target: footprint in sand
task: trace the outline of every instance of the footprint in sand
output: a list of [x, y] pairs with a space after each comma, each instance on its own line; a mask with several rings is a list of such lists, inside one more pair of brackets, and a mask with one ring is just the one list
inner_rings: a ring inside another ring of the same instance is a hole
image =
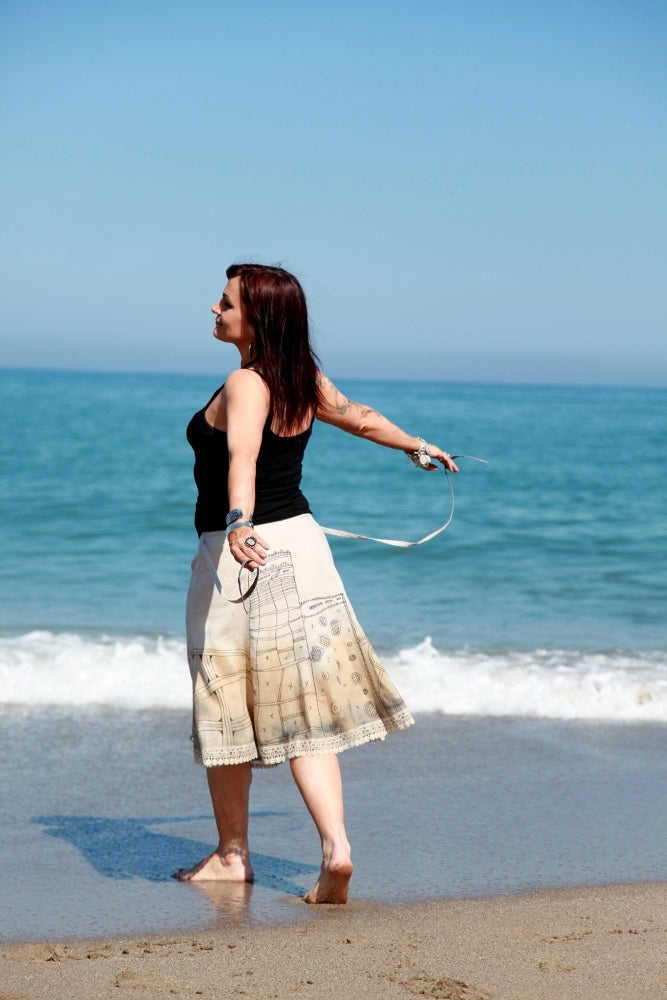
[[160, 976], [149, 973], [141, 973], [130, 970], [124, 970], [117, 974], [113, 981], [115, 987], [120, 988], [150, 988], [173, 989], [178, 988], [179, 984], [173, 981]]

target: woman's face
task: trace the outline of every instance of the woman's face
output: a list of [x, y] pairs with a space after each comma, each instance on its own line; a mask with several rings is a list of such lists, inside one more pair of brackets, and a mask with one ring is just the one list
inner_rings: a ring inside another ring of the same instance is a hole
[[227, 282], [221, 300], [210, 308], [216, 317], [214, 336], [223, 342], [241, 346], [252, 341], [252, 334], [244, 320], [240, 297], [240, 277], [234, 277]]

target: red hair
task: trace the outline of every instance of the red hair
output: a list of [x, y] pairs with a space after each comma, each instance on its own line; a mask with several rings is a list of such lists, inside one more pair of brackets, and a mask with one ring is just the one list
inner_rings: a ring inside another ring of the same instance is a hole
[[299, 430], [316, 409], [318, 401], [318, 360], [311, 345], [306, 300], [302, 287], [296, 277], [282, 268], [264, 265], [240, 263], [231, 265], [226, 272], [228, 280], [237, 277], [240, 281], [240, 297], [245, 318], [255, 334], [253, 363], [260, 371], [269, 389], [273, 414], [276, 419], [279, 433], [287, 435]]

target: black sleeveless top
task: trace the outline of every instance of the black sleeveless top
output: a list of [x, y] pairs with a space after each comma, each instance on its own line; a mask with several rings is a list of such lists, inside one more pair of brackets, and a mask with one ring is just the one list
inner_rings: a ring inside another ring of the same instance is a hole
[[[272, 414], [270, 412], [263, 429], [256, 470], [254, 524], [261, 524], [310, 512], [308, 502], [300, 489], [303, 455], [312, 431], [312, 426], [300, 434], [290, 437], [281, 437], [271, 431]], [[226, 530], [225, 518], [229, 508], [227, 485], [229, 458], [226, 433], [211, 426], [206, 419], [205, 411], [220, 391], [221, 386], [204, 407], [193, 416], [187, 428], [187, 439], [195, 453], [194, 476], [198, 491], [195, 513], [195, 527], [199, 535], [205, 531]]]

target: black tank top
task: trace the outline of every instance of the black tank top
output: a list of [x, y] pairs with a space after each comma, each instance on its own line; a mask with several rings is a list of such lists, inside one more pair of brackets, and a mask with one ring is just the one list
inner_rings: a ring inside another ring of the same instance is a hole
[[[262, 435], [256, 470], [256, 492], [253, 522], [257, 525], [310, 512], [308, 502], [300, 489], [303, 455], [312, 431], [312, 426], [300, 434], [289, 437], [278, 436], [270, 429], [273, 414], [269, 413]], [[187, 439], [195, 453], [194, 476], [198, 491], [195, 513], [195, 527], [199, 535], [205, 531], [226, 530], [225, 517], [229, 509], [227, 482], [229, 458], [226, 433], [211, 426], [206, 419], [205, 411], [220, 391], [220, 387], [205, 406], [193, 416], [187, 428]]]

